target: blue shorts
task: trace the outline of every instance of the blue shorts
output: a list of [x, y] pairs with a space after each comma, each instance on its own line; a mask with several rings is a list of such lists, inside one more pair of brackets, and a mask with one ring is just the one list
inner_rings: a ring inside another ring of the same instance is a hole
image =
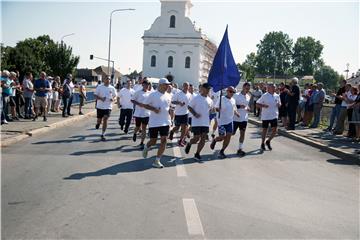
[[228, 134], [233, 134], [233, 124], [232, 122], [226, 125], [222, 125], [218, 127], [218, 132], [220, 136], [224, 136]]
[[209, 118], [210, 122], [212, 119], [216, 119], [217, 114], [215, 113], [210, 113]]

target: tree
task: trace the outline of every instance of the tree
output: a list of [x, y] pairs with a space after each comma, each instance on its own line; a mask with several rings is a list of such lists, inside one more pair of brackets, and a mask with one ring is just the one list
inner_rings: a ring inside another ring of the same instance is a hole
[[333, 89], [338, 88], [341, 77], [334, 69], [329, 66], [325, 66], [327, 65], [323, 66], [315, 72], [314, 77], [317, 82], [322, 82], [324, 85], [326, 89]]
[[289, 35], [284, 33], [280, 31], [281, 32], [271, 32], [265, 35], [264, 37], [257, 46], [258, 48], [257, 52], [256, 57], [257, 72], [261, 74], [274, 74], [274, 69], [276, 75], [283, 75], [289, 72], [291, 65], [291, 58], [293, 41], [290, 39]]
[[245, 75], [246, 80], [249, 81], [253, 82], [254, 79], [256, 74], [256, 54], [253, 52], [247, 55], [245, 60], [242, 64], [238, 64], [238, 67]]
[[324, 63], [321, 57], [323, 48], [323, 46], [320, 41], [316, 41], [313, 37], [301, 37], [297, 39], [297, 40], [294, 46], [293, 53], [293, 65], [294, 73], [299, 76], [309, 75], [313, 75]]
[[1, 57], [3, 69], [14, 70], [18, 70], [21, 77], [28, 71], [32, 72], [37, 77], [42, 70], [50, 74], [54, 74], [64, 76], [66, 73], [73, 72], [79, 61], [79, 57], [74, 57], [72, 54], [72, 49], [65, 46], [61, 46], [53, 41], [47, 34], [36, 38], [29, 38], [17, 43], [15, 47], [4, 47], [1, 51], [2, 55]]
[[60, 76], [64, 77], [69, 73], [75, 74], [74, 73], [75, 69], [79, 62], [79, 57], [77, 56], [73, 56], [72, 52], [72, 48], [67, 46], [66, 44], [61, 44], [55, 43], [57, 44], [53, 44], [49, 45], [48, 50], [46, 56], [46, 61], [50, 69], [49, 74], [51, 74], [55, 76]]

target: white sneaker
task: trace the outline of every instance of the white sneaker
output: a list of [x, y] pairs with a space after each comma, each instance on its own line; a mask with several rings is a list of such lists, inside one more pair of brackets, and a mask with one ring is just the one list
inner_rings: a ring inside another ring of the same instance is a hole
[[163, 168], [164, 167], [162, 163], [161, 164], [160, 160], [155, 160], [152, 165], [154, 168]]
[[143, 151], [142, 152], [143, 158], [147, 158], [148, 154], [148, 149], [146, 145], [145, 144]]

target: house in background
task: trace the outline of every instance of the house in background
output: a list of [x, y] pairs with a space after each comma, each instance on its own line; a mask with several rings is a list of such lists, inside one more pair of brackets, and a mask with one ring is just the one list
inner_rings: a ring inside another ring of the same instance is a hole
[[[75, 79], [77, 82], [81, 80], [82, 79], [86, 79], [88, 83], [88, 85], [97, 85], [98, 81], [102, 81], [108, 74], [108, 67], [104, 66], [100, 66], [94, 69], [90, 69], [86, 68], [76, 69]], [[114, 80], [115, 84], [118, 80], [121, 80], [122, 74], [118, 71], [115, 69]]]

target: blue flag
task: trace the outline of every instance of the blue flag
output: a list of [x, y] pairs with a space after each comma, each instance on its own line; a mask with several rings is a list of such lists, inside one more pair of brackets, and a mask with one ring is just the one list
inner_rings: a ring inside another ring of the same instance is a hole
[[212, 67], [210, 71], [208, 79], [208, 83], [213, 87], [213, 91], [216, 92], [230, 86], [236, 87], [239, 83], [241, 77], [234, 59], [231, 50], [228, 37], [228, 28], [227, 26], [222, 40], [215, 56]]

